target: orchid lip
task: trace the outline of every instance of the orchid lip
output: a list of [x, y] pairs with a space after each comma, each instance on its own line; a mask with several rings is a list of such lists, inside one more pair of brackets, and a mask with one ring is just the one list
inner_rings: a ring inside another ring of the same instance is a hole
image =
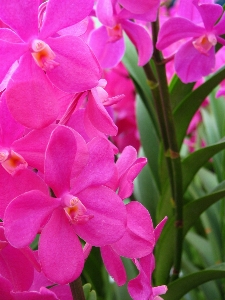
[[113, 28], [109, 27], [105, 28], [107, 29], [107, 31], [109, 38], [109, 42], [115, 42], [122, 38], [123, 34], [122, 26], [120, 24], [116, 24]]
[[[14, 175], [20, 170], [23, 170], [27, 168], [28, 166], [28, 165], [24, 158], [19, 154], [12, 150], [10, 150], [10, 152], [6, 150], [8, 153], [7, 157], [2, 161], [0, 160], [1, 163], [3, 168], [10, 174], [13, 176]], [[2, 152], [0, 152], [0, 156]]]
[[45, 71], [47, 72], [48, 71], [53, 69], [59, 65], [59, 63], [55, 61], [56, 54], [55, 56], [55, 54], [52, 50], [48, 44], [41, 40], [36, 39], [32, 41], [31, 47], [32, 51], [31, 53], [37, 65]]
[[207, 55], [209, 50], [214, 46], [217, 44], [217, 40], [215, 35], [213, 34], [204, 34], [196, 39], [192, 42], [194, 47], [201, 53]]
[[79, 198], [70, 194], [67, 194], [63, 196], [62, 201], [65, 206], [64, 208], [66, 215], [71, 223], [74, 224], [84, 224], [94, 217], [93, 215], [90, 215], [86, 213], [87, 211], [86, 207], [83, 205]]

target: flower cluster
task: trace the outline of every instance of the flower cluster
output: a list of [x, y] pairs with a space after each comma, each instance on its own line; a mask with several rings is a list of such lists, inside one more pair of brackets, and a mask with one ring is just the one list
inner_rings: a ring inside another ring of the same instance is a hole
[[[125, 52], [123, 33], [127, 34], [137, 49], [139, 56], [139, 65], [143, 65], [149, 61], [153, 48], [147, 22], [155, 21], [160, 1], [141, 1], [137, 5], [136, 1], [86, 0], [82, 1], [72, 0], [51, 0], [42, 3], [38, 0], [0, 0], [0, 93], [0, 218], [2, 222], [0, 228], [0, 287], [2, 299], [72, 299], [68, 284], [79, 277], [92, 246], [99, 247], [107, 270], [119, 286], [127, 282], [126, 273], [120, 257], [127, 257], [133, 261], [140, 273], [138, 277], [130, 282], [128, 288], [133, 299], [140, 299], [138, 295], [143, 294], [143, 299], [159, 299], [157, 296], [166, 292], [166, 286], [153, 288], [151, 284], [151, 275], [154, 269], [154, 259], [153, 250], [166, 219], [154, 229], [150, 214], [142, 204], [136, 201], [123, 201], [133, 194], [133, 182], [147, 162], [145, 158], [138, 158], [137, 153], [140, 143], [136, 125], [134, 109], [134, 88], [123, 65], [119, 64]], [[35, 238], [39, 238], [38, 251], [32, 251], [30, 246]], [[96, 19], [102, 23], [102, 27], [94, 28]], [[121, 85], [115, 88], [119, 80]]]

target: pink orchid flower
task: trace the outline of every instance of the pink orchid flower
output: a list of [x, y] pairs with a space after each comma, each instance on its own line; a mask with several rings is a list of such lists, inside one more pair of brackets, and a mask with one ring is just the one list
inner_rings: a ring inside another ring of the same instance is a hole
[[[165, 294], [167, 290], [167, 288], [165, 285], [154, 287], [151, 286], [151, 276], [153, 271], [155, 267], [155, 262], [153, 253], [152, 253], [147, 256], [142, 258], [138, 261], [137, 259], [133, 260], [139, 272], [139, 274], [136, 278], [131, 280], [128, 284], [128, 291], [133, 300], [139, 300], [140, 298], [144, 300], [162, 300], [164, 299], [158, 296], [164, 294]], [[147, 269], [148, 266], [148, 271]]]
[[93, 50], [103, 68], [111, 68], [117, 65], [121, 61], [123, 56], [125, 52], [125, 43], [123, 37], [123, 30], [127, 34], [130, 39], [137, 49], [139, 57], [138, 65], [143, 65], [148, 62], [152, 54], [153, 49], [151, 40], [149, 34], [145, 28], [129, 20], [130, 18], [126, 16], [120, 15], [121, 9], [116, 1], [106, 0], [98, 0], [96, 8], [96, 13], [99, 20], [104, 26], [101, 27], [93, 31], [90, 37], [89, 45]]
[[8, 206], [4, 216], [4, 220], [6, 231], [6, 235], [11, 244], [19, 248], [31, 243], [38, 231], [42, 228], [39, 243], [38, 253], [43, 272], [51, 281], [63, 284], [70, 282], [77, 278], [82, 271], [84, 263], [84, 257], [82, 247], [80, 242], [78, 236], [90, 244], [96, 246], [101, 246], [112, 243], [121, 238], [124, 233], [126, 225], [126, 212], [125, 207], [120, 198], [110, 189], [104, 186], [105, 182], [109, 181], [114, 171], [114, 155], [107, 141], [98, 138], [94, 139], [88, 144], [89, 152], [89, 158], [86, 165], [76, 177], [71, 179], [71, 174], [77, 146], [76, 138], [72, 130], [63, 126], [58, 126], [52, 133], [46, 152], [45, 169], [45, 181], [51, 188], [57, 198], [49, 197], [49, 195], [38, 190], [34, 190], [21, 195], [14, 199]]
[[198, 5], [198, 1], [193, 0], [193, 4], [197, 8], [202, 19], [203, 25], [197, 25], [189, 20], [181, 17], [173, 17], [163, 24], [159, 33], [157, 45], [158, 50], [162, 50], [173, 43], [183, 39], [189, 38], [190, 39], [181, 46], [175, 55], [175, 69], [177, 74], [184, 83], [193, 82], [211, 73], [215, 63], [215, 46], [218, 42], [225, 46], [225, 41], [219, 36], [225, 33], [225, 17], [222, 6], [215, 4], [204, 4]]
[[54, 0], [48, 1], [44, 15], [38, 18], [38, 0], [30, 0], [14, 1], [0, 0], [0, 19], [13, 30], [0, 28], [0, 59], [1, 63], [0, 74], [0, 83], [9, 69], [16, 60], [19, 60], [19, 65], [12, 75], [12, 79], [8, 82], [6, 93], [7, 101], [9, 108], [15, 119], [19, 118], [22, 111], [25, 115], [32, 111], [35, 117], [42, 115], [43, 121], [38, 124], [35, 128], [46, 126], [56, 119], [58, 112], [58, 96], [56, 87], [62, 91], [74, 93], [90, 89], [97, 85], [100, 74], [99, 64], [88, 46], [80, 38], [73, 35], [67, 35], [59, 36], [57, 32], [82, 20], [89, 14], [93, 6], [93, 0], [77, 1], [72, 1], [68, 0], [61, 2]]
[[[137, 300], [141, 299], [146, 300], [158, 300], [163, 299], [158, 295], [165, 294], [168, 288], [164, 285], [155, 287], [152, 287], [151, 278], [152, 278], [152, 274], [155, 268], [155, 261], [154, 257], [153, 252], [146, 256], [139, 259], [135, 259], [134, 262], [139, 272], [139, 275], [135, 278], [129, 281], [128, 286], [128, 291], [133, 300]], [[154, 232], [155, 236], [155, 243], [157, 242], [160, 236], [162, 230], [168, 218], [166, 216], [156, 227]]]
[[[133, 299], [139, 300], [141, 294], [144, 300], [154, 300], [148, 295], [156, 293], [156, 287], [152, 289], [151, 282], [151, 274], [154, 269], [153, 265], [154, 259], [152, 252], [163, 228], [166, 221], [167, 217], [160, 222], [154, 230], [151, 218], [147, 210], [138, 202], [130, 202], [127, 206], [128, 219], [128, 223], [126, 232], [122, 239], [111, 245], [107, 245], [100, 248], [102, 258], [106, 268], [111, 277], [114, 279], [118, 286], [124, 285], [127, 279], [126, 272], [120, 257], [121, 256], [132, 258], [140, 273], [137, 277], [129, 282], [128, 288], [130, 288], [129, 292]], [[158, 290], [158, 292], [166, 290], [164, 286], [162, 290]], [[136, 242], [130, 242], [133, 238]], [[135, 259], [140, 257], [140, 260]]]
[[142, 257], [152, 252], [155, 245], [155, 237], [154, 230], [151, 218], [146, 208], [136, 201], [133, 201], [126, 205], [127, 213], [127, 226], [126, 231], [122, 238], [113, 244], [104, 246], [100, 248], [102, 258], [107, 271], [113, 279], [114, 279], [118, 286], [124, 285], [127, 279], [126, 272], [121, 259], [121, 256], [125, 257], [130, 258]]

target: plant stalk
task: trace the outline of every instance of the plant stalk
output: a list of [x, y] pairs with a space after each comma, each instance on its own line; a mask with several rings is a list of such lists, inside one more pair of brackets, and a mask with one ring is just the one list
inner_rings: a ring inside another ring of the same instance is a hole
[[85, 298], [82, 285], [81, 277], [79, 276], [78, 278], [69, 284], [70, 286], [71, 291], [73, 298], [73, 300], [85, 300]]
[[[174, 261], [174, 265], [173, 272], [171, 278], [172, 281], [178, 278], [181, 266], [182, 247], [183, 241], [183, 201], [182, 178], [182, 174], [181, 163], [174, 122], [171, 105], [166, 74], [165, 65], [160, 51], [155, 48], [159, 29], [159, 25], [158, 20], [152, 23], [152, 32], [154, 48], [153, 59], [154, 57], [155, 64], [159, 87], [160, 101], [163, 113], [166, 132], [167, 137], [168, 149], [166, 149], [166, 153], [171, 163], [171, 170], [169, 170], [169, 175], [173, 176], [170, 181], [172, 185], [171, 187], [173, 200], [175, 207], [175, 238]], [[164, 139], [164, 136], [161, 137]]]

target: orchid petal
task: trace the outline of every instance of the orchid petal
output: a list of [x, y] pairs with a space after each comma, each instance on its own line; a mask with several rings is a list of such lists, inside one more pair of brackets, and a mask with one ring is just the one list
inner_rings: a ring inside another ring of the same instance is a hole
[[71, 35], [80, 36], [86, 33], [87, 29], [88, 29], [89, 19], [88, 17], [78, 23], [71, 26], [65, 28], [57, 32], [60, 35]]
[[133, 22], [126, 20], [122, 20], [124, 21], [121, 21], [122, 26], [131, 41], [137, 49], [138, 53], [138, 66], [142, 66], [147, 63], [150, 59], [152, 55], [153, 51], [153, 45], [149, 34], [145, 28]]
[[90, 186], [102, 185], [106, 183], [110, 180], [113, 175], [115, 167], [114, 162], [114, 154], [108, 140], [101, 138], [95, 138], [90, 142], [88, 143], [89, 153], [90, 151], [89, 159], [86, 166], [83, 169], [79, 176], [72, 181], [71, 194], [75, 194], [84, 189]]
[[75, 233], [74, 228], [69, 222], [67, 218], [63, 209], [59, 208], [60, 209], [55, 210], [51, 218], [47, 224], [44, 228], [41, 235], [39, 243], [39, 256], [43, 271], [47, 278], [48, 278], [54, 282], [61, 284], [65, 284], [70, 282], [78, 278], [81, 273], [83, 268], [84, 262], [83, 252], [81, 244], [78, 238]]
[[59, 298], [50, 290], [44, 287], [43, 286], [40, 290], [40, 292], [33, 291], [19, 292], [14, 292], [10, 293], [12, 294], [14, 298], [12, 299], [17, 300], [59, 300]]
[[172, 44], [184, 38], [197, 37], [205, 33], [205, 29], [198, 26], [193, 23], [187, 19], [186, 19], [179, 17], [174, 17], [165, 22], [162, 26], [159, 32], [158, 39], [158, 41], [156, 45], [157, 49], [162, 50]]
[[[20, 250], [17, 249], [8, 244], [5, 248], [0, 251], [0, 265], [1, 275], [2, 275], [10, 281], [13, 287], [13, 290], [22, 291], [29, 289], [29, 288], [32, 283], [34, 274], [34, 270], [33, 266]], [[23, 276], [20, 275], [23, 274]]]
[[[119, 12], [118, 16], [120, 20], [123, 19], [131, 19], [143, 21], [148, 22], [155, 22], [157, 18], [158, 7], [156, 5], [154, 8], [141, 14], [135, 13], [133, 13], [124, 8]], [[158, 0], [154, 0], [156, 1]]]
[[111, 68], [117, 65], [122, 59], [125, 52], [125, 45], [124, 40], [122, 37], [119, 39], [115, 41], [111, 42], [107, 32], [107, 30], [105, 26], [101, 26], [100, 28], [96, 29], [91, 33], [90, 38], [89, 44], [99, 61], [102, 68]]
[[11, 244], [16, 247], [20, 248], [24, 247], [28, 245], [32, 242], [39, 230], [41, 226], [49, 217], [54, 209], [58, 207], [60, 203], [58, 199], [50, 197], [37, 190], [34, 190], [23, 194], [14, 199], [8, 206], [5, 212], [4, 218], [5, 232], [6, 237]]
[[167, 222], [168, 218], [169, 217], [166, 217], [156, 226], [155, 231], [155, 242], [157, 242], [157, 240], [158, 240], [163, 229], [166, 222]]
[[32, 171], [28, 169], [22, 170], [24, 171], [19, 172], [14, 176], [12, 176], [8, 173], [0, 166], [0, 219], [3, 219], [4, 213], [7, 206], [12, 199], [18, 196], [23, 193], [27, 192], [31, 190], [38, 189], [44, 193], [46, 194], [48, 193], [48, 189], [46, 185], [42, 179], [35, 173]]
[[223, 12], [223, 9], [221, 5], [217, 4], [203, 4], [199, 5], [196, 5], [197, 8], [199, 12], [200, 13], [205, 26], [206, 30], [212, 30], [215, 24], [221, 16]]
[[13, 142], [14, 141], [22, 136], [23, 133], [25, 128], [20, 124], [13, 119], [9, 111], [7, 106], [5, 97], [5, 93], [3, 93], [1, 98], [0, 107], [0, 129], [1, 127], [0, 134], [0, 143], [2, 147], [10, 147]]
[[41, 38], [45, 38], [50, 36], [58, 31], [81, 21], [88, 16], [92, 9], [94, 4], [94, 0], [81, 0], [83, 1], [75, 0], [72, 1], [68, 0], [61, 1], [55, 0], [50, 0], [47, 5], [46, 12], [43, 25], [41, 29], [40, 36]]
[[0, 39], [0, 50], [1, 48], [0, 55], [1, 66], [0, 71], [0, 82], [3, 80], [6, 75], [8, 71], [15, 61], [19, 59], [28, 49], [26, 44], [18, 43], [14, 43], [5, 41]]
[[38, 12], [39, 0], [19, 0], [21, 1], [13, 0], [0, 0], [0, 8], [1, 6], [0, 14], [0, 18], [3, 22], [16, 31], [21, 38], [25, 41], [29, 41], [30, 37], [38, 35]]
[[114, 11], [113, 4], [111, 0], [98, 0], [97, 2], [96, 9], [96, 13], [97, 17], [102, 24], [106, 26], [113, 27], [116, 25], [116, 21], [114, 17]]
[[44, 164], [45, 152], [52, 132], [55, 128], [58, 125], [51, 125], [47, 127], [42, 129], [34, 130], [30, 131], [28, 134], [21, 138], [17, 140], [12, 144], [11, 148], [22, 156], [26, 161], [29, 165], [41, 172], [44, 173]]
[[194, 82], [201, 78], [202, 76], [206, 76], [210, 74], [213, 70], [213, 68], [215, 64], [215, 51], [213, 46], [206, 54], [203, 54], [199, 52], [199, 51], [195, 49], [192, 43], [192, 41], [189, 41], [180, 48], [175, 57], [175, 69], [179, 78], [185, 83], [192, 82]]
[[81, 135], [78, 132], [74, 131], [73, 133], [77, 142], [77, 151], [76, 153], [73, 168], [72, 166], [71, 178], [75, 178], [76, 177], [80, 174], [87, 163], [89, 157], [89, 153], [87, 145], [85, 141]]
[[152, 291], [151, 291], [152, 289], [149, 282], [149, 279], [143, 271], [142, 269], [138, 270], [140, 271], [139, 275], [135, 278], [129, 281], [128, 286], [128, 291], [133, 300], [138, 300], [142, 299], [143, 300], [147, 300], [151, 299], [150, 296]]
[[86, 109], [86, 113], [87, 113], [90, 120], [97, 129], [105, 134], [113, 136], [117, 134], [117, 127], [108, 113], [104, 107], [95, 89], [92, 89], [92, 93], [93, 94], [89, 95], [87, 106]]
[[98, 187], [88, 188], [81, 192], [76, 195], [80, 200], [87, 210], [86, 214], [93, 216], [89, 221], [82, 225], [76, 224], [75, 229], [77, 234], [88, 243], [94, 246], [101, 246], [113, 243], [122, 237], [125, 231], [126, 223], [126, 210], [124, 205], [122, 201], [115, 192], [104, 186]]
[[14, 299], [10, 294], [11, 289], [12, 291], [12, 286], [10, 282], [10, 281], [5, 278], [0, 274], [0, 286], [1, 296], [1, 300], [14, 300]]
[[73, 300], [72, 294], [71, 293], [70, 286], [68, 285], [56, 285], [52, 287], [51, 290], [52, 291], [55, 293], [60, 300]]
[[14, 32], [11, 29], [7, 28], [0, 28], [0, 40], [2, 40], [13, 43], [18, 43], [23, 44], [23, 40]]
[[137, 153], [136, 149], [131, 146], [126, 146], [128, 147], [125, 147], [118, 159], [116, 163], [117, 168], [119, 177], [122, 177], [129, 168], [137, 159]]
[[53, 190], [56, 196], [61, 196], [64, 192], [69, 192], [70, 188], [70, 178], [73, 164], [75, 157], [77, 147], [76, 146], [76, 140], [72, 131], [69, 127], [62, 126], [58, 126], [52, 133], [48, 146], [46, 150], [45, 165], [45, 181]]
[[214, 26], [214, 31], [215, 31], [217, 35], [221, 35], [225, 33], [225, 15], [224, 13], [218, 23]]
[[156, 11], [158, 8], [160, 4], [160, 1], [158, 0], [150, 0], [152, 1], [146, 0], [141, 0], [137, 2], [138, 1], [132, 0], [119, 0], [119, 3], [126, 9], [132, 12], [132, 13], [141, 14], [145, 13], [147, 11], [152, 10]]
[[43, 128], [55, 121], [59, 112], [59, 104], [56, 91], [51, 84], [42, 70], [38, 67], [29, 53], [26, 53], [21, 60], [19, 66], [13, 75], [11, 80], [9, 82], [6, 92], [7, 104], [12, 115], [18, 122], [29, 128]]
[[127, 278], [125, 269], [121, 259], [110, 246], [104, 246], [100, 248], [102, 258], [107, 271], [114, 280], [118, 286], [121, 286], [125, 284]]
[[60, 89], [64, 91], [73, 93], [80, 92], [91, 89], [97, 85], [100, 77], [100, 69], [97, 60], [94, 56], [88, 45], [83, 42], [79, 37], [71, 36], [63, 36], [55, 38], [50, 38], [46, 41], [56, 55], [55, 60], [59, 65], [51, 70], [47, 70], [47, 75], [51, 82]]
[[127, 257], [132, 258], [139, 258], [147, 255], [152, 252], [155, 245], [155, 237], [153, 225], [150, 215], [146, 208], [136, 201], [133, 201], [126, 205], [127, 213], [127, 228], [125, 233], [122, 238], [115, 243], [111, 245], [118, 255]]

